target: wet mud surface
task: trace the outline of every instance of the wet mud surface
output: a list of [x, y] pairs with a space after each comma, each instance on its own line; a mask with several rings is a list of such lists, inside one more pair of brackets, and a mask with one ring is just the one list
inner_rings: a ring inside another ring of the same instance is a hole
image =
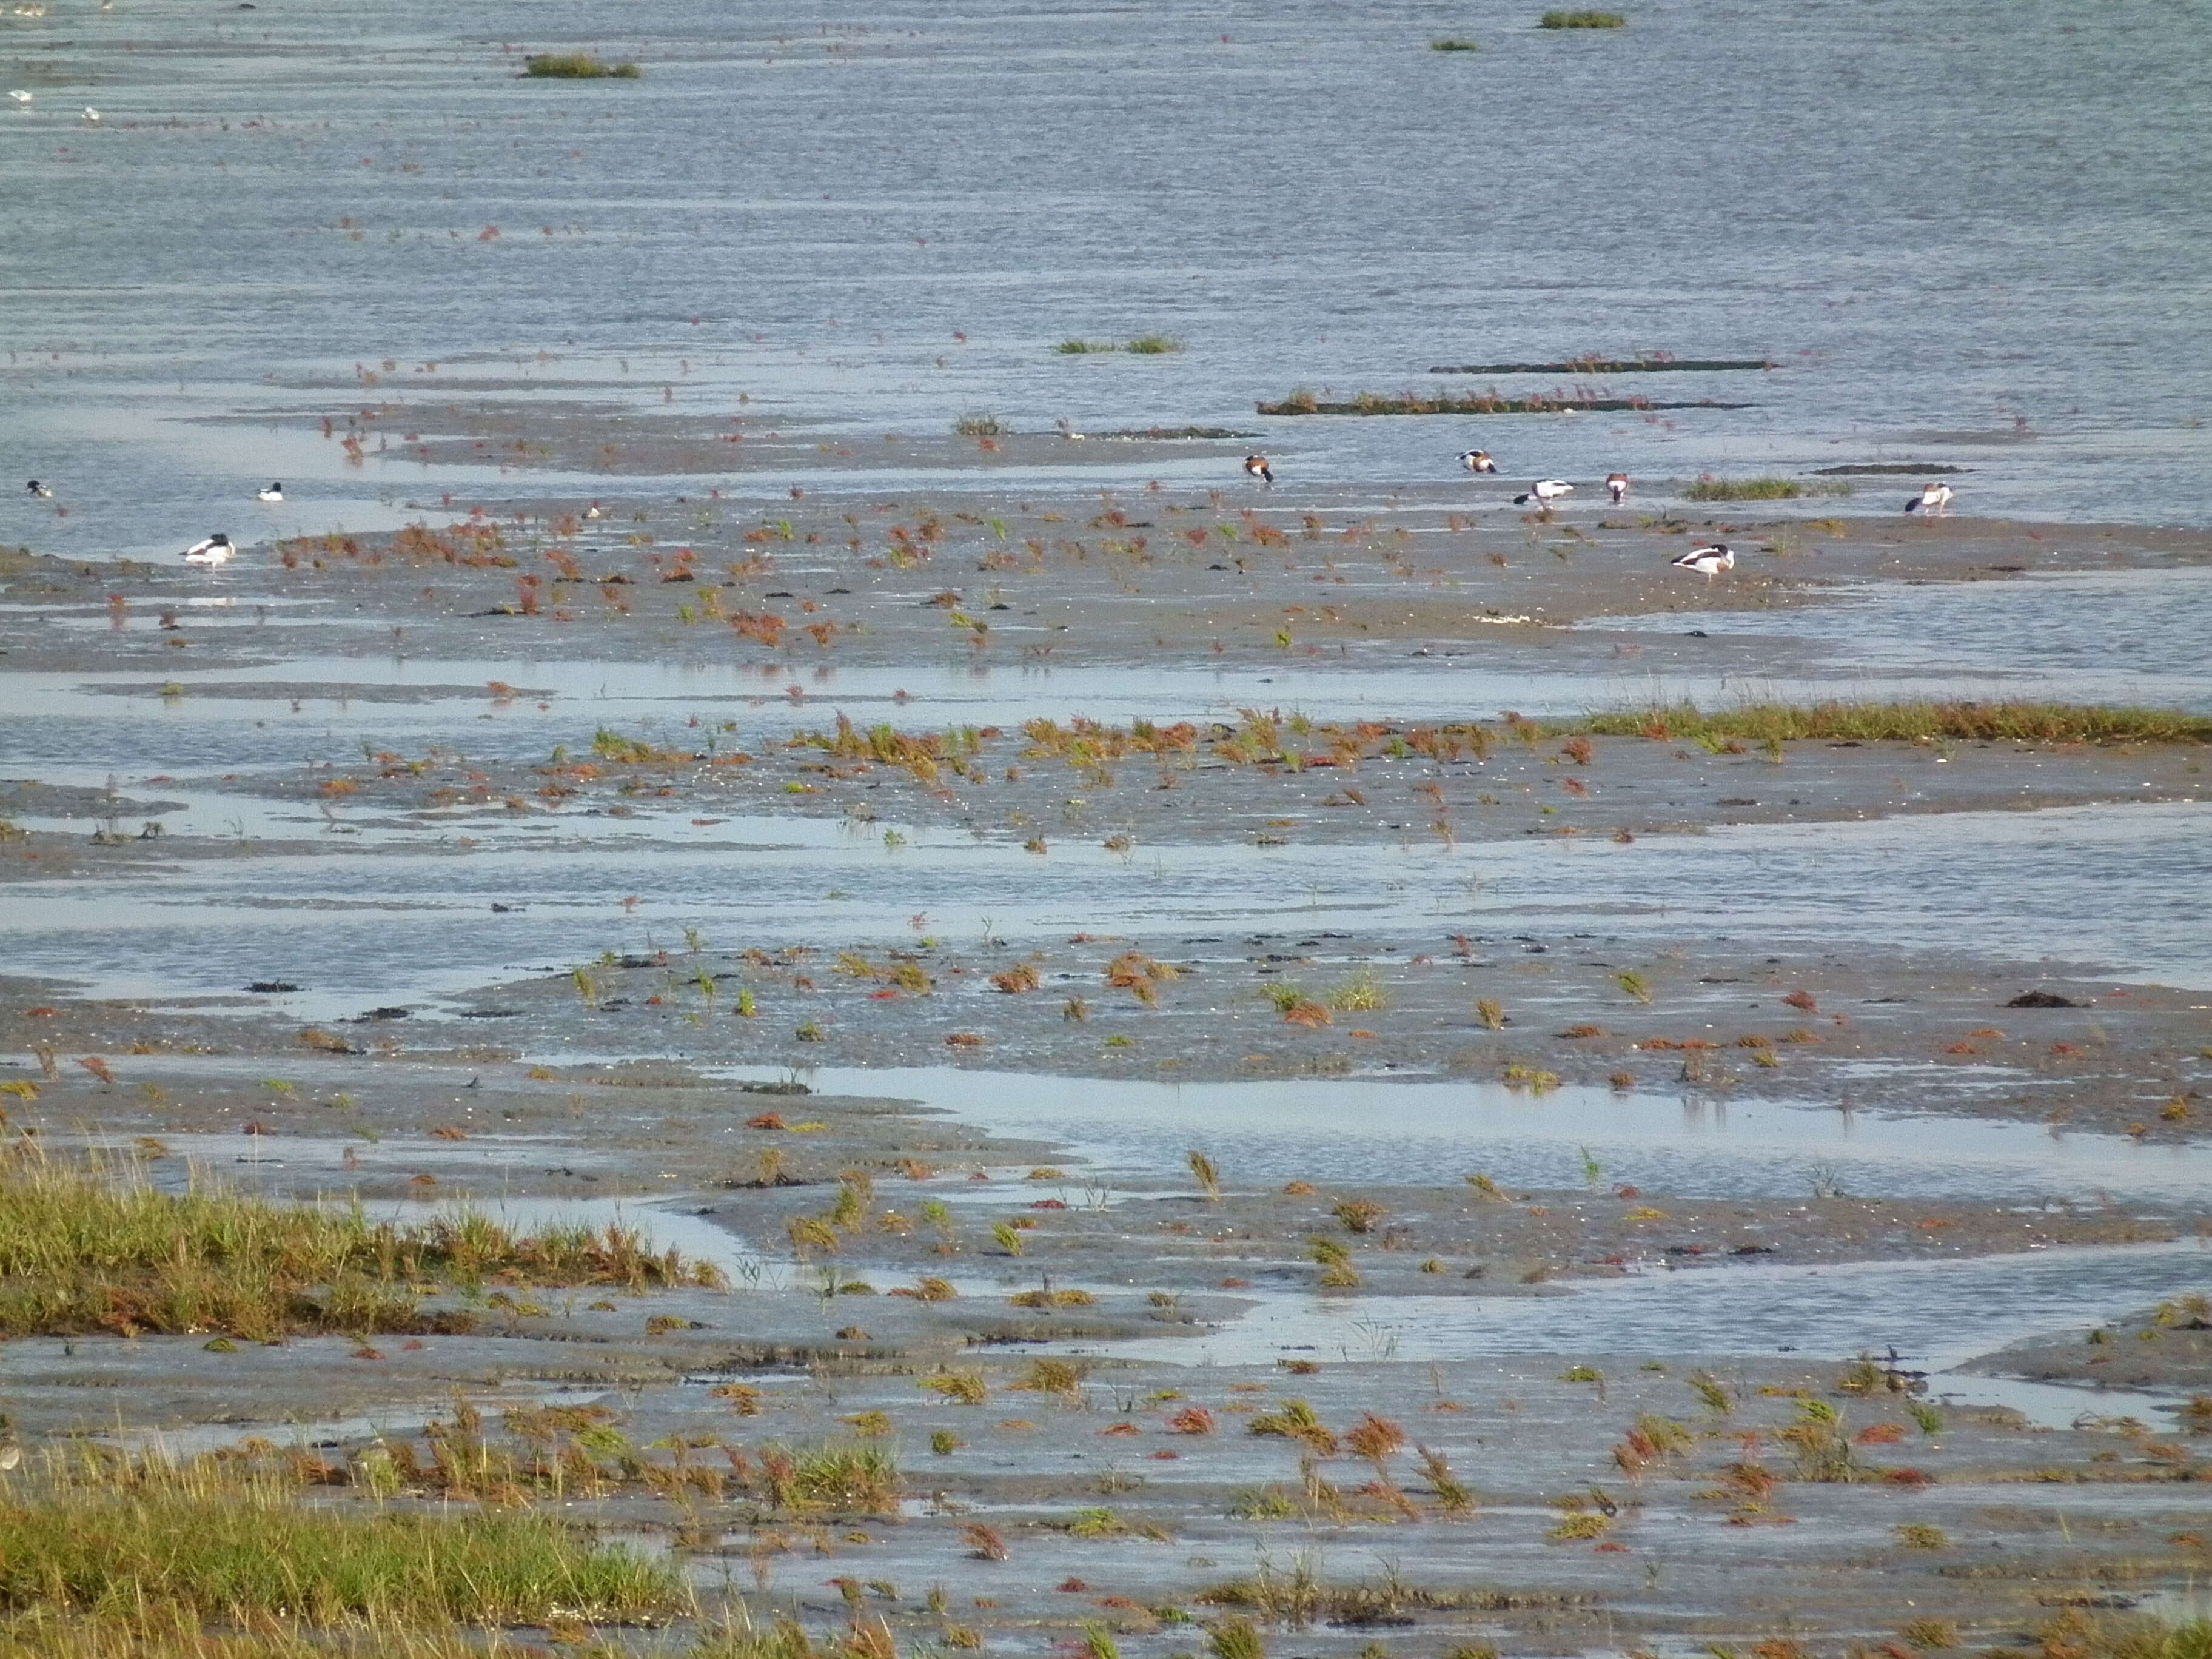
[[[629, 480], [726, 465], [680, 421], [607, 434], [583, 408], [555, 426], [405, 421], [434, 465], [521, 443], [503, 462], [606, 474], [591, 494], [437, 507], [415, 532], [258, 545], [219, 573], [10, 558], [0, 627], [12, 720], [0, 787], [0, 1104], [54, 1157], [103, 1148], [173, 1190], [197, 1180], [411, 1218], [472, 1206], [515, 1223], [618, 1220], [720, 1268], [728, 1288], [599, 1295], [501, 1284], [439, 1304], [468, 1331], [211, 1347], [204, 1337], [27, 1337], [0, 1347], [4, 1408], [26, 1441], [293, 1447], [342, 1471], [398, 1459], [417, 1497], [441, 1497], [433, 1443], [613, 1432], [629, 1450], [571, 1510], [684, 1557], [696, 1581], [826, 1615], [844, 1578], [900, 1629], [1030, 1651], [1099, 1620], [1147, 1659], [1238, 1607], [1291, 1624], [1296, 1651], [1352, 1655], [1375, 1639], [1562, 1653], [1635, 1641], [1669, 1653], [1793, 1632], [1879, 1642], [1919, 1618], [2007, 1638], [2077, 1596], [2143, 1604], [2203, 1573], [2203, 1337], [2212, 1036], [2201, 744], [1573, 738], [1520, 717], [1778, 694], [2203, 703], [2190, 653], [2160, 635], [2116, 668], [2094, 650], [2100, 581], [2187, 611], [2210, 542], [2197, 532], [1574, 511], [1527, 520], [1482, 483], [1449, 500], [1166, 489], [1098, 496], [975, 483], [771, 510]], [[844, 1507], [780, 1505], [756, 1475], [769, 1448], [832, 1443], [894, 1452], [896, 1491]], [[1899, 655], [1911, 611], [1986, 595], [2043, 633], [1990, 621], [1956, 665]], [[1743, 550], [1735, 574], [1710, 586], [1664, 560], [1712, 533]], [[926, 468], [1012, 466], [1062, 438], [908, 456]]]

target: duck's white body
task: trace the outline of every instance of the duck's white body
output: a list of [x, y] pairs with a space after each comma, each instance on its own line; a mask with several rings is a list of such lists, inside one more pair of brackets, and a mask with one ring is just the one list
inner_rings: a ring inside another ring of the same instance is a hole
[[218, 532], [188, 548], [182, 556], [185, 562], [209, 565], [219, 565], [228, 562], [234, 556], [236, 550], [225, 533]]
[[41, 499], [50, 499], [53, 493], [51, 488], [40, 481], [34, 479], [28, 482], [26, 486], [27, 491], [32, 497]]
[[1949, 505], [1954, 498], [1954, 492], [1947, 483], [1931, 483], [1925, 485], [1917, 497], [1907, 501], [1905, 510], [1908, 514], [1917, 511], [1927, 513], [1933, 516], [1947, 516]]
[[20, 106], [29, 106], [33, 100], [33, 94], [27, 90], [19, 89], [11, 89], [8, 95], [10, 100]]
[[256, 499], [261, 502], [277, 503], [284, 501], [283, 489], [281, 482], [273, 482], [265, 488], [258, 492]]
[[1462, 453], [1457, 458], [1463, 467], [1469, 471], [1478, 473], [1494, 473], [1497, 470], [1495, 462], [1486, 451], [1476, 449]]
[[1515, 505], [1526, 505], [1533, 501], [1541, 507], [1547, 507], [1573, 492], [1575, 487], [1569, 482], [1558, 479], [1541, 479], [1534, 482], [1528, 491], [1514, 498]]
[[1716, 574], [1732, 569], [1736, 558], [1732, 550], [1724, 544], [1717, 543], [1696, 547], [1671, 562], [1674, 567], [1696, 571], [1710, 580]]
[[1243, 469], [1248, 475], [1271, 486], [1274, 481], [1274, 477], [1267, 458], [1263, 455], [1255, 454], [1247, 457], [1243, 463]]
[[1608, 475], [1606, 483], [1613, 504], [1618, 505], [1623, 502], [1628, 492], [1630, 483], [1629, 476], [1621, 472], [1614, 472]]

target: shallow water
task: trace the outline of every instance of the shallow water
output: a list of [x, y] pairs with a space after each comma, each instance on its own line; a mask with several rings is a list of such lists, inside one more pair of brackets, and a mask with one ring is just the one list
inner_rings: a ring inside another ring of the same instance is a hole
[[[2197, 520], [2208, 453], [2202, 382], [2176, 367], [2212, 358], [2197, 232], [2212, 209], [2212, 128], [2194, 19], [2171, 8], [2031, 15], [1986, 0], [1933, 12], [1911, 3], [1647, 6], [1618, 33], [1539, 32], [1524, 9], [1172, 5], [1042, 10], [999, 1], [843, 25], [774, 0], [737, 15], [691, 0], [617, 18], [572, 0], [495, 0], [456, 15], [425, 3], [212, 13], [174, 0], [7, 19], [5, 43], [39, 102], [8, 114], [0, 178], [21, 200], [68, 200], [71, 211], [21, 215], [8, 278], [7, 447], [19, 472], [60, 481], [70, 518], [0, 492], [0, 537], [81, 556], [169, 551], [211, 528], [252, 529], [251, 489], [276, 475], [293, 487], [271, 529], [362, 528], [394, 515], [385, 498], [442, 487], [414, 464], [347, 466], [332, 442], [191, 417], [299, 405], [327, 411], [462, 380], [665, 408], [826, 416], [837, 434], [943, 430], [960, 411], [991, 408], [1024, 429], [1209, 421], [1261, 431], [1290, 477], [1329, 482], [1446, 477], [1455, 449], [1480, 442], [1516, 475], [1670, 477], [1905, 458], [1966, 465], [1966, 499], [2004, 514]], [[1260, 419], [1250, 404], [1301, 382], [1339, 392], [1484, 384], [1425, 375], [1430, 364], [1644, 350], [1774, 358], [1770, 374], [1625, 376], [1617, 392], [1751, 402], [1744, 410], [1457, 420]], [[639, 82], [524, 82], [507, 41], [642, 59]], [[1179, 356], [1055, 357], [1052, 342], [1156, 330], [1188, 342]], [[1479, 54], [1428, 51], [1443, 28], [1480, 35]], [[489, 465], [453, 471], [463, 488], [506, 483]]]
[[1936, 1372], [2031, 1336], [2098, 1324], [2116, 1310], [2201, 1290], [2212, 1277], [2212, 1250], [2196, 1242], [1940, 1261], [1809, 1266], [1731, 1266], [1638, 1273], [1617, 1279], [1579, 1280], [1561, 1294], [1531, 1297], [1410, 1297], [1246, 1291], [1259, 1305], [1236, 1323], [1201, 1334], [1115, 1345], [1115, 1353], [1196, 1364], [1267, 1364], [1287, 1352], [1337, 1360], [1462, 1358], [1483, 1355], [1580, 1354], [1799, 1354], [1808, 1359], [1836, 1360], [1896, 1349], [1904, 1364]]
[[1931, 676], [1990, 676], [1996, 695], [2048, 701], [2212, 708], [2212, 684], [2200, 642], [2212, 625], [2212, 568], [2181, 568], [2032, 574], [1998, 583], [1851, 583], [1834, 591], [1820, 605], [1766, 611], [1669, 612], [1650, 617], [1598, 617], [1580, 625], [1590, 630], [1702, 629], [1716, 636], [1755, 637], [1816, 647], [1838, 672], [1912, 681]]
[[[2102, 1322], [2116, 1309], [2200, 1291], [2212, 1278], [2212, 1251], [2198, 1241], [2174, 1244], [2069, 1249], [1957, 1260], [1812, 1266], [1716, 1266], [1677, 1271], [1648, 1267], [1621, 1279], [1577, 1280], [1537, 1297], [1342, 1295], [1260, 1290], [1238, 1292], [1254, 1305], [1231, 1321], [1182, 1335], [1117, 1342], [1105, 1351], [1121, 1358], [1196, 1365], [1267, 1365], [1288, 1355], [1346, 1362], [1563, 1355], [1681, 1353], [1686, 1331], [1700, 1356], [1794, 1354], [1832, 1361], [1895, 1350], [1902, 1364], [1933, 1372], [1931, 1395], [1957, 1404], [2008, 1404], [2037, 1422], [2062, 1426], [2085, 1412], [2155, 1418], [2175, 1409], [2179, 1398], [1948, 1374], [1951, 1367], [2027, 1337]], [[510, 1226], [623, 1225], [641, 1230], [653, 1244], [720, 1265], [738, 1287], [788, 1289], [793, 1270], [753, 1255], [735, 1236], [687, 1210], [633, 1201], [502, 1198], [483, 1209]], [[452, 1207], [400, 1201], [375, 1207], [398, 1219], [420, 1219]], [[1003, 1295], [1006, 1284], [972, 1274], [954, 1280], [963, 1296]], [[1063, 1342], [1053, 1351], [1088, 1351]]]
[[1944, 955], [1964, 946], [1994, 959], [2100, 963], [2116, 977], [2212, 988], [2212, 803], [2169, 804], [1718, 828], [1701, 836], [1648, 836], [1626, 846], [1593, 837], [1361, 848], [1151, 845], [1127, 860], [1091, 848], [1041, 861], [1015, 846], [937, 836], [886, 848], [880, 823], [837, 836], [744, 822], [702, 828], [662, 819], [568, 842], [537, 823], [514, 838], [471, 825], [438, 843], [309, 857], [256, 851], [153, 866], [120, 875], [17, 884], [0, 909], [0, 952], [15, 969], [88, 983], [100, 994], [161, 1000], [236, 991], [251, 980], [287, 979], [307, 988], [280, 1006], [312, 1018], [357, 1014], [364, 1000], [447, 997], [501, 976], [564, 968], [606, 950], [648, 951], [696, 927], [709, 941], [836, 945], [903, 937], [908, 917], [925, 911], [945, 937], [992, 933], [1020, 945], [1072, 933], [1352, 927], [1410, 939], [1565, 931], [1641, 941], [1756, 939], [1759, 948], [1812, 947], [1838, 937]]
[[1730, 1101], [1570, 1085], [1537, 1097], [1488, 1081], [1362, 1079], [1180, 1084], [936, 1068], [823, 1068], [792, 1073], [740, 1066], [724, 1074], [766, 1079], [793, 1074], [823, 1093], [909, 1097], [1000, 1133], [1054, 1139], [1091, 1162], [1102, 1182], [1126, 1171], [1179, 1170], [1194, 1146], [1215, 1159], [1231, 1191], [1276, 1188], [1287, 1180], [1428, 1186], [1480, 1170], [1508, 1186], [1573, 1188], [1584, 1182], [1584, 1154], [1598, 1158], [1607, 1183], [1630, 1182], [1686, 1198], [1811, 1193], [1815, 1177], [1860, 1197], [1951, 1199], [1989, 1204], [2194, 1202], [2212, 1185], [2212, 1147], [2147, 1147], [2122, 1136], [2053, 1132], [2045, 1125], [1929, 1115], [1838, 1111], [1768, 1100]]

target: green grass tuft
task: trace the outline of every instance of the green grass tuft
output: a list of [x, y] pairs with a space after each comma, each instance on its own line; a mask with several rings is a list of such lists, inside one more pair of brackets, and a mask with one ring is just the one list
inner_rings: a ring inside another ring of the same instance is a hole
[[1614, 29], [1626, 27], [1628, 20], [1623, 14], [1597, 10], [1553, 10], [1543, 14], [1539, 26], [1546, 29]]
[[1479, 42], [1468, 39], [1446, 37], [1432, 40], [1430, 44], [1431, 50], [1440, 52], [1474, 52], [1481, 50]]
[[1170, 355], [1182, 352], [1187, 349], [1182, 341], [1161, 334], [1145, 334], [1131, 339], [1122, 348], [1126, 352], [1135, 355]]
[[1642, 736], [1661, 740], [1742, 739], [1755, 741], [1819, 740], [1847, 742], [1951, 740], [2097, 744], [2142, 743], [2212, 744], [2212, 717], [2166, 710], [2042, 703], [1828, 702], [1805, 708], [1780, 704], [1748, 704], [1709, 714], [1687, 702], [1592, 716], [1557, 728], [1609, 736]]
[[419, 1312], [416, 1286], [473, 1288], [499, 1272], [538, 1284], [611, 1284], [635, 1290], [673, 1284], [719, 1285], [714, 1268], [648, 1249], [641, 1235], [621, 1229], [556, 1228], [517, 1235], [477, 1212], [459, 1211], [414, 1224], [370, 1224], [360, 1210], [276, 1204], [199, 1181], [183, 1194], [155, 1190], [137, 1165], [61, 1163], [21, 1142], [0, 1156], [0, 1335], [222, 1332], [262, 1341], [302, 1331], [374, 1332], [465, 1326], [470, 1316]]
[[1070, 337], [1057, 343], [1052, 349], [1058, 355], [1101, 355], [1116, 353], [1121, 349], [1115, 343], [1089, 341], [1076, 337]]
[[1770, 476], [1743, 479], [1700, 479], [1682, 491], [1685, 500], [1701, 502], [1741, 501], [1791, 500], [1812, 496], [1845, 495], [1854, 493], [1850, 483], [1837, 482], [1809, 483], [1783, 477]]
[[603, 78], [641, 79], [643, 70], [635, 61], [607, 64], [588, 52], [532, 54], [525, 59], [525, 78], [592, 79]]
[[300, 1504], [272, 1482], [161, 1480], [147, 1490], [93, 1494], [74, 1492], [0, 1504], [0, 1609], [137, 1620], [151, 1606], [225, 1624], [246, 1626], [277, 1615], [324, 1626], [357, 1620], [416, 1626], [437, 1624], [544, 1624], [555, 1616], [625, 1621], [674, 1612], [686, 1600], [679, 1571], [623, 1549], [599, 1547], [557, 1522], [530, 1512], [453, 1516], [352, 1513]]

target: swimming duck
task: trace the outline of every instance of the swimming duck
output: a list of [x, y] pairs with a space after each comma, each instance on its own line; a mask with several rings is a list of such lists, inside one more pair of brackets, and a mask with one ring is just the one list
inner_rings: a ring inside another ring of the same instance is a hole
[[1495, 462], [1486, 451], [1475, 449], [1462, 453], [1457, 458], [1461, 465], [1468, 471], [1479, 473], [1494, 473], [1497, 470]]
[[282, 502], [284, 499], [283, 485], [280, 481], [271, 483], [265, 488], [258, 492], [256, 498], [258, 501], [272, 503]]
[[210, 565], [218, 565], [225, 562], [234, 556], [236, 550], [225, 532], [217, 532], [187, 549], [181, 556], [185, 562]]

